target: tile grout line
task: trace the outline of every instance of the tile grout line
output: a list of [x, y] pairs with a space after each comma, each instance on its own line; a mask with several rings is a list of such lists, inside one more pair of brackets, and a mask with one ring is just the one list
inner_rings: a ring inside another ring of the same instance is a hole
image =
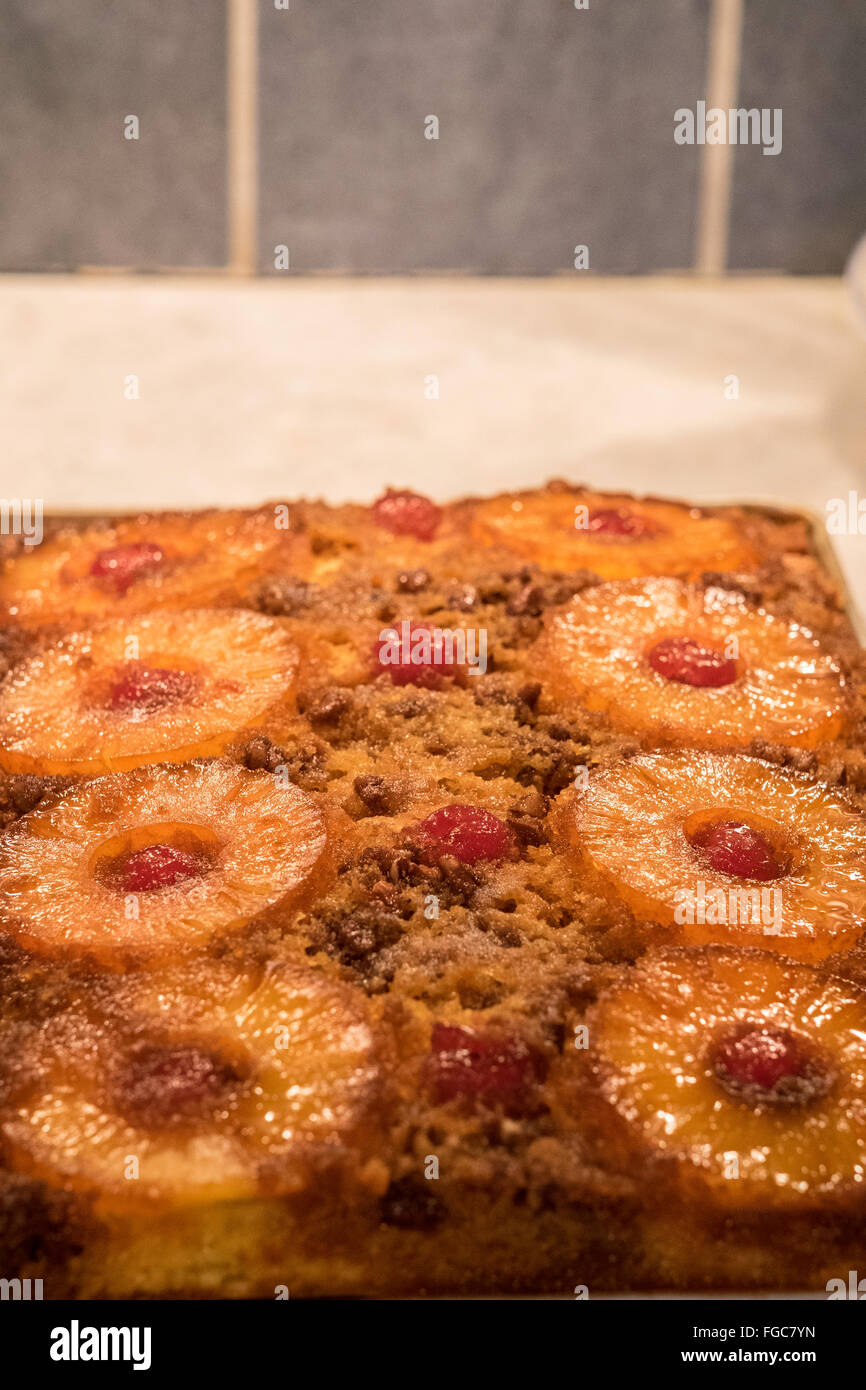
[[258, 31], [257, 0], [228, 0], [227, 123], [227, 203], [229, 272], [239, 275], [256, 274], [258, 258], [257, 234], [258, 190], [258, 70], [257, 53]]
[[[726, 143], [718, 145], [705, 144], [701, 147], [700, 180], [695, 258], [695, 270], [702, 275], [724, 274], [728, 265], [730, 212], [732, 199], [733, 147]], [[727, 110], [736, 106], [738, 97], [745, 0], [713, 0], [711, 15], [706, 84], [707, 109], [717, 107]]]

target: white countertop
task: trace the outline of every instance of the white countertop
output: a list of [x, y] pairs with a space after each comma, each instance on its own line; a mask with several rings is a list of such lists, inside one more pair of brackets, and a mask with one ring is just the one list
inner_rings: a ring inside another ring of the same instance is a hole
[[[755, 278], [702, 281], [690, 278], [505, 280], [452, 278], [255, 280], [81, 276], [0, 278], [0, 431], [3, 497], [43, 497], [46, 511], [251, 503], [279, 494], [365, 499], [389, 483], [412, 486], [438, 497], [530, 485], [556, 475], [612, 487], [712, 500], [753, 499], [824, 511], [827, 500], [866, 486], [866, 353], [840, 280]], [[855, 592], [866, 590], [866, 535], [834, 539]], [[726, 399], [725, 378], [739, 377], [739, 400]], [[124, 398], [129, 376], [138, 377], [139, 400]], [[425, 399], [425, 381], [439, 378], [439, 399]]]

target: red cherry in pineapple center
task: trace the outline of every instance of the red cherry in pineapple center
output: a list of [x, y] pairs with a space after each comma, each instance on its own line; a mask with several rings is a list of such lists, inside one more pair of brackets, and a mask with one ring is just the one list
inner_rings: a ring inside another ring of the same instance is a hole
[[127, 1057], [118, 1069], [115, 1090], [118, 1107], [133, 1123], [147, 1127], [174, 1127], [205, 1118], [230, 1101], [241, 1079], [237, 1071], [226, 1061], [205, 1048], [190, 1044], [146, 1044]]
[[454, 803], [435, 810], [411, 832], [411, 839], [434, 858], [450, 856], [465, 864], [473, 864], [477, 862], [501, 860], [511, 852], [514, 842], [511, 832], [505, 823], [484, 808], [458, 803]]
[[441, 510], [431, 499], [408, 490], [397, 490], [388, 492], [374, 503], [371, 510], [375, 523], [395, 535], [407, 535], [423, 541], [432, 541], [441, 520]]
[[173, 886], [182, 881], [201, 876], [205, 870], [201, 861], [191, 854], [167, 844], [153, 844], [133, 852], [123, 858], [111, 867], [110, 876], [112, 884], [117, 890], [125, 893], [148, 892]]
[[785, 1028], [749, 1023], [739, 1025], [717, 1040], [709, 1053], [709, 1065], [717, 1081], [736, 1098], [758, 1104], [767, 1103], [801, 1104], [827, 1093], [833, 1077], [817, 1053], [808, 1043]]
[[737, 678], [736, 662], [722, 653], [687, 637], [672, 637], [661, 640], [646, 653], [649, 664], [656, 673], [668, 680], [703, 688], [716, 688], [732, 684]]
[[436, 1023], [433, 1029], [427, 1078], [436, 1103], [443, 1103], [456, 1098], [473, 1098], [489, 1102], [517, 1103], [527, 1099], [535, 1082], [541, 1079], [543, 1068], [542, 1059], [521, 1039], [476, 1032], [459, 1026]]
[[689, 837], [691, 844], [705, 856], [714, 870], [735, 877], [760, 881], [770, 881], [783, 876], [787, 869], [779, 860], [773, 847], [759, 832], [743, 822], [724, 820], [701, 828]]
[[119, 593], [124, 594], [136, 580], [157, 569], [164, 561], [164, 553], [160, 546], [150, 542], [139, 542], [101, 550], [95, 557], [90, 568], [92, 578], [103, 579], [113, 584]]
[[197, 683], [195, 676], [186, 671], [146, 666], [140, 663], [130, 663], [118, 680], [110, 685], [108, 695], [108, 703], [112, 709], [146, 713], [191, 698], [196, 691]]
[[590, 534], [627, 540], [653, 537], [659, 534], [660, 528], [647, 517], [635, 512], [620, 508], [599, 508], [590, 511], [585, 529]]

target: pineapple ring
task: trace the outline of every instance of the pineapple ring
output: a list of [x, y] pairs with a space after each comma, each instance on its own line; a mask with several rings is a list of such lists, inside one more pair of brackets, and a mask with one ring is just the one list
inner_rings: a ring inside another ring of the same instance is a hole
[[[278, 528], [275, 508], [263, 508], [257, 511], [207, 511], [190, 515], [168, 513], [124, 518], [111, 524], [99, 523], [82, 528], [64, 527], [35, 548], [23, 550], [7, 561], [0, 577], [0, 609], [9, 622], [28, 627], [61, 622], [71, 625], [164, 607], [177, 608], [233, 604], [244, 587], [289, 545], [287, 530]], [[143, 546], [150, 550], [150, 561], [117, 569], [118, 552], [140, 552]]]
[[[626, 1165], [653, 1164], [652, 1182], [666, 1175], [682, 1193], [709, 1197], [721, 1205], [789, 1205], [862, 1191], [866, 1170], [866, 998], [859, 987], [810, 967], [759, 950], [714, 946], [653, 951], [602, 996], [586, 1017], [589, 1040], [575, 1094], [573, 1073], [562, 1073], [558, 1099], [564, 1123], [574, 1122], [575, 1107]], [[812, 1053], [824, 1069], [825, 1084], [805, 1091], [802, 1104], [757, 1103], [733, 1097], [713, 1068], [714, 1050], [725, 1037], [752, 1028], [792, 1034], [800, 1048]]]
[[[186, 761], [193, 757], [220, 754], [241, 729], [256, 726], [290, 687], [298, 663], [297, 651], [280, 621], [245, 610], [204, 610], [140, 615], [132, 623], [116, 619], [66, 637], [17, 665], [0, 688], [0, 765], [8, 771], [63, 775], [123, 770], [158, 761]], [[125, 682], [135, 684], [142, 670], [161, 676], [170, 696], [160, 703], [134, 702], [112, 706], [112, 691]]]
[[[548, 669], [551, 692], [561, 698], [577, 698], [587, 710], [603, 712], [614, 726], [653, 743], [716, 747], [748, 747], [756, 738], [807, 748], [839, 736], [846, 721], [845, 691], [839, 668], [805, 629], [749, 606], [741, 595], [721, 589], [692, 587], [673, 578], [601, 584], [583, 592], [555, 617], [538, 644], [539, 669]], [[731, 683], [708, 689], [670, 679], [650, 667], [646, 653], [669, 638], [687, 638], [733, 659], [737, 676]]]
[[498, 543], [546, 569], [567, 571], [585, 567], [607, 580], [669, 574], [695, 578], [711, 564], [717, 570], [749, 569], [757, 562], [753, 548], [745, 542], [732, 521], [673, 503], [618, 498], [614, 495], [573, 489], [541, 493], [525, 498], [498, 497], [475, 504], [472, 513], [473, 538], [484, 544]]
[[[220, 763], [141, 768], [96, 779], [74, 788], [49, 807], [28, 813], [0, 838], [0, 926], [34, 951], [87, 953], [110, 964], [203, 945], [214, 933], [229, 930], [272, 908], [296, 901], [300, 893], [314, 890], [326, 869], [326, 826], [317, 805], [294, 785], [281, 786], [272, 775]], [[200, 873], [150, 890], [133, 891], [111, 880], [106, 870], [147, 846], [167, 844], [178, 848]]]
[[57, 1186], [91, 1193], [108, 1209], [144, 1200], [180, 1205], [301, 1192], [329, 1166], [351, 1178], [377, 1141], [384, 1086], [386, 1047], [361, 992], [295, 962], [274, 962], [263, 970], [210, 961], [118, 978], [109, 996], [79, 998], [42, 1028], [19, 1059], [1, 1049], [10, 1078], [0, 1128], [15, 1168]]
[[[854, 945], [866, 922], [866, 817], [845, 798], [824, 785], [750, 757], [687, 751], [639, 755], [594, 775], [588, 790], [561, 808], [563, 834], [603, 894], [624, 900], [639, 920], [674, 929], [677, 939], [689, 944], [719, 942], [776, 949], [801, 960], [818, 961]], [[752, 827], [773, 849], [785, 872], [769, 883], [717, 871], [688, 841], [696, 827], [728, 819]]]

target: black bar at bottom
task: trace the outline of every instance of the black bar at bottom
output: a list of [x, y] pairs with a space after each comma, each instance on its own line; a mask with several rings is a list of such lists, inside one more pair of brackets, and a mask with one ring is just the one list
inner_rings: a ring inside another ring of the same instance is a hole
[[[261, 1385], [263, 1376], [281, 1376], [280, 1384], [319, 1372], [331, 1383], [337, 1371], [394, 1381], [456, 1379], [465, 1384], [474, 1365], [487, 1383], [500, 1366], [515, 1378], [518, 1360], [539, 1358], [552, 1374], [551, 1353], [567, 1358], [556, 1373], [574, 1379], [597, 1364], [612, 1372], [664, 1373], [676, 1367], [699, 1374], [708, 1365], [736, 1372], [740, 1367], [761, 1366], [767, 1369], [810, 1368], [823, 1376], [858, 1363], [866, 1322], [854, 1299], [656, 1299], [448, 1300], [321, 1302], [294, 1300], [267, 1302], [0, 1302], [0, 1334], [4, 1363], [52, 1377], [95, 1377], [108, 1368], [114, 1376], [218, 1375], [222, 1384], [234, 1374]], [[449, 1340], [453, 1328], [460, 1341]]]

